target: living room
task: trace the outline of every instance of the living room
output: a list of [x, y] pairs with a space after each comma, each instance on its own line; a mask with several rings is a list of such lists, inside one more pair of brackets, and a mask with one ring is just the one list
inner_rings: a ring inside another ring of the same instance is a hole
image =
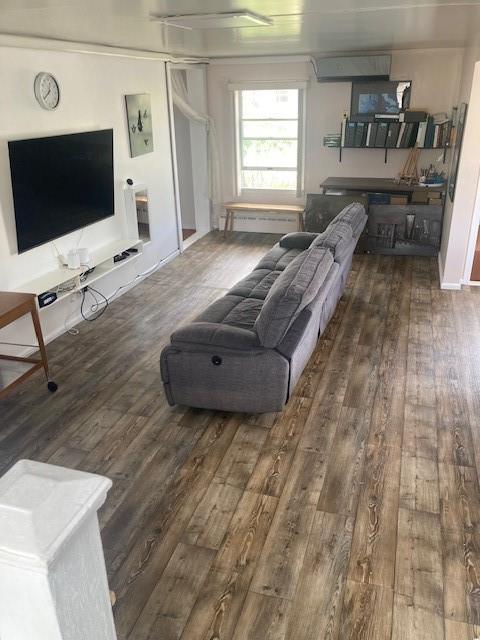
[[2, 140], [0, 159], [0, 464], [0, 637], [4, 640], [96, 640], [389, 638], [473, 639], [480, 636], [478, 532], [480, 514], [478, 417], [480, 413], [478, 276], [480, 208], [480, 40], [480, 2], [381, 5], [267, 2], [156, 2], [137, 5], [71, 0], [63, 4], [29, 1], [3, 7], [0, 34]]

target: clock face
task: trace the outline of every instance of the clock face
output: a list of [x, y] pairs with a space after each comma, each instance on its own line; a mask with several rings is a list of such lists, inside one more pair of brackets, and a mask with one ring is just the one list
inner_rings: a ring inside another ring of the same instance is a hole
[[51, 110], [55, 109], [58, 106], [60, 98], [60, 92], [58, 83], [52, 74], [42, 72], [36, 75], [34, 86], [35, 97], [39, 103], [44, 109]]

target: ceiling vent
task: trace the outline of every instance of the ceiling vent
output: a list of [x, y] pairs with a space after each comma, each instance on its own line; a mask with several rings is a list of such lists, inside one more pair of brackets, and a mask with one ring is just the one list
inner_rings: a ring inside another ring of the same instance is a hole
[[357, 56], [322, 58], [312, 58], [313, 63], [318, 82], [339, 82], [365, 80], [370, 81], [375, 80], [384, 81], [390, 79], [391, 55], [369, 55], [367, 56]]
[[236, 28], [262, 26], [270, 26], [274, 23], [272, 19], [247, 11], [237, 11], [235, 12], [230, 12], [195, 14], [173, 15], [162, 16], [152, 15], [150, 17], [152, 21], [156, 21], [174, 27], [188, 30], [201, 29], [215, 29]]

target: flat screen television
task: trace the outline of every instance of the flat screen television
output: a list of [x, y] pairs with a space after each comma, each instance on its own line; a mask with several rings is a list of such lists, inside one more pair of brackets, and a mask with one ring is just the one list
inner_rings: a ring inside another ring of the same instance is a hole
[[18, 252], [21, 253], [103, 219], [114, 215], [113, 142], [113, 129], [13, 141], [8, 142], [17, 237]]
[[409, 107], [410, 103], [411, 85], [411, 81], [375, 81], [371, 82], [353, 82], [352, 86], [350, 120], [359, 120], [373, 118], [374, 114], [383, 115], [397, 115]]

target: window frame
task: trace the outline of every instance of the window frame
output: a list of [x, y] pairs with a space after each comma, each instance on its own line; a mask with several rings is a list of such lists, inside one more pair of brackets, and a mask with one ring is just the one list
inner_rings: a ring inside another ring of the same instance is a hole
[[[304, 193], [305, 153], [305, 120], [306, 86], [295, 83], [296, 86], [276, 83], [274, 87], [267, 84], [240, 87], [234, 86], [234, 116], [235, 138], [235, 179], [237, 198], [245, 194], [251, 195], [257, 192], [262, 195], [275, 194], [287, 194], [291, 196], [301, 197]], [[242, 91], [257, 90], [276, 90], [298, 90], [298, 118], [265, 118], [265, 122], [286, 121], [297, 121], [297, 137], [271, 138], [266, 137], [256, 138], [243, 136], [243, 122], [251, 120], [256, 121], [260, 118], [242, 118], [242, 102], [241, 97]], [[252, 167], [243, 165], [242, 148], [242, 142], [246, 139], [257, 139], [266, 140], [270, 139], [281, 140], [297, 140], [297, 154], [296, 167]], [[242, 187], [242, 170], [275, 171], [296, 171], [296, 189], [246, 188]]]

